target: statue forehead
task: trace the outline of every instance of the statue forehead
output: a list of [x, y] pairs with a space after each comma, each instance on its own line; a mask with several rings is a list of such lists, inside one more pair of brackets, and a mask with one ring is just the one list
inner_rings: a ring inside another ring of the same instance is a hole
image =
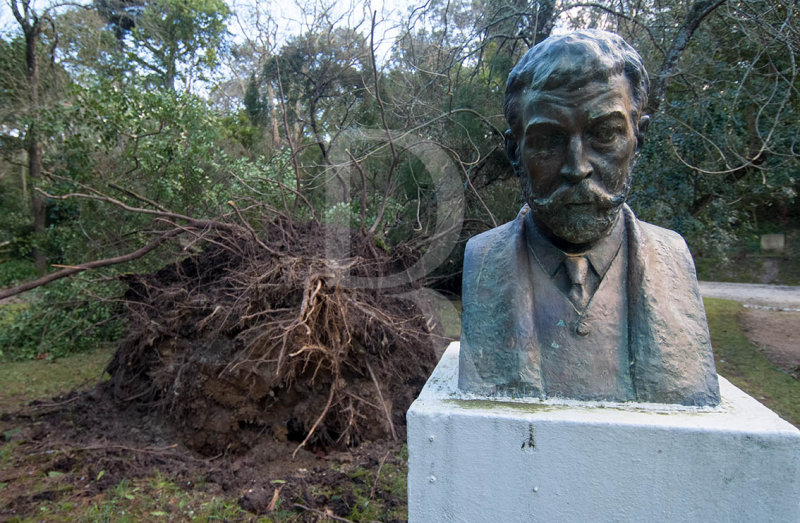
[[618, 35], [600, 30], [583, 30], [549, 37], [529, 50], [512, 69], [508, 79], [504, 104], [504, 112], [514, 134], [518, 134], [526, 100], [538, 96], [551, 95], [560, 91], [570, 93], [585, 90], [587, 86], [607, 84], [619, 77], [624, 78], [624, 82], [620, 82], [631, 101], [630, 114], [632, 120], [637, 120], [642, 106], [646, 101], [648, 78], [637, 52]]
[[518, 74], [521, 84], [517, 86], [521, 92], [553, 92], [558, 90], [575, 91], [594, 84], [608, 84], [620, 76], [624, 77], [622, 63], [609, 54], [585, 54], [572, 47], [567, 47], [563, 53], [557, 52], [558, 48], [547, 54], [529, 62], [519, 70]]
[[530, 59], [523, 62], [523, 68], [529, 67], [533, 69], [544, 69], [549, 75], [570, 74], [578, 74], [582, 76], [590, 76], [598, 71], [606, 71], [614, 69], [617, 62], [616, 55], [606, 46], [599, 44], [604, 43], [590, 39], [571, 40], [567, 38], [555, 40], [552, 44], [540, 49], [535, 48], [529, 51]]
[[562, 85], [541, 90], [525, 89], [521, 93], [522, 102], [519, 106], [522, 112], [520, 116], [527, 120], [537, 113], [548, 112], [555, 110], [563, 112], [569, 111], [585, 113], [588, 118], [594, 118], [613, 111], [621, 111], [631, 118], [633, 111], [631, 84], [624, 75], [620, 74], [605, 80], [591, 80], [578, 85]]

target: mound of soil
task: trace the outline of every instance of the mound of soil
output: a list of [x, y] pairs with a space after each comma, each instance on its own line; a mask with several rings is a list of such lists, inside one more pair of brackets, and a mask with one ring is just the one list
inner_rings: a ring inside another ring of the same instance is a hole
[[415, 260], [411, 252], [401, 249], [389, 254], [375, 247], [371, 239], [357, 235], [351, 239], [351, 257], [334, 261], [324, 258], [326, 230], [318, 226], [298, 227], [275, 222], [261, 235], [221, 236], [209, 241], [206, 249], [154, 274], [129, 276], [128, 306], [131, 316], [131, 330], [108, 367], [110, 392], [116, 400], [158, 412], [170, 423], [186, 446], [206, 456], [243, 453], [266, 439], [298, 448], [323, 449], [350, 447], [366, 440], [405, 439], [405, 413], [434, 367], [436, 346], [442, 342], [413, 303], [398, 296], [411, 288], [384, 290], [355, 287], [349, 283], [354, 276], [374, 281], [402, 270]]

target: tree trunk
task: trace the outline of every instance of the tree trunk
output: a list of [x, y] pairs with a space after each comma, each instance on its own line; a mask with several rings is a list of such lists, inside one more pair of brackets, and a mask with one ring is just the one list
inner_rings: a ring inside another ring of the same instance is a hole
[[650, 89], [648, 106], [645, 111], [646, 114], [655, 114], [664, 100], [667, 86], [677, 67], [678, 62], [682, 54], [689, 44], [690, 40], [704, 18], [727, 0], [697, 0], [691, 6], [682, 25], [678, 30], [666, 55], [657, 76]]
[[28, 84], [28, 90], [30, 121], [26, 134], [28, 161], [28, 175], [30, 179], [31, 199], [31, 208], [35, 241], [32, 251], [37, 272], [41, 275], [45, 274], [47, 269], [47, 261], [42, 251], [37, 244], [43, 238], [45, 230], [45, 206], [42, 197], [35, 190], [42, 175], [42, 149], [39, 133], [39, 66], [36, 50], [41, 31], [41, 21], [30, 9], [29, 4], [23, 4], [23, 12], [20, 13], [18, 3], [12, 2], [11, 6], [15, 17], [23, 30], [26, 47], [26, 77]]
[[277, 100], [276, 95], [271, 83], [267, 81], [268, 102], [270, 105], [269, 115], [272, 132], [272, 148], [278, 148], [280, 144], [280, 134], [277, 114], [280, 109]]
[[177, 51], [171, 46], [167, 55], [167, 61], [164, 80], [164, 86], [168, 89], [174, 91], [176, 86], [174, 85], [177, 72]]
[[536, 3], [536, 14], [533, 25], [534, 41], [534, 45], [537, 44], [550, 36], [556, 19], [555, 14], [555, 0], [543, 0]]

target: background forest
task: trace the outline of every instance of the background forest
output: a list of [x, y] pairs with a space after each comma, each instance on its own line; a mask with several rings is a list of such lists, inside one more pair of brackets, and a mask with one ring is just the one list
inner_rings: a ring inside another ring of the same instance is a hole
[[227, 3], [222, 0], [97, 0], [85, 3], [8, 0], [2, 7], [7, 30], [0, 37], [0, 285], [0, 299], [33, 287], [22, 299], [0, 308], [0, 355], [16, 358], [58, 356], [119, 338], [126, 329], [121, 303], [127, 287], [120, 276], [152, 271], [210, 245], [219, 230], [273, 231], [312, 223], [351, 228], [370, 238], [373, 250], [409, 252], [426, 263], [417, 276], [425, 286], [458, 296], [463, 245], [469, 237], [513, 218], [521, 204], [519, 185], [503, 153], [502, 96], [508, 72], [526, 50], [552, 33], [591, 26], [618, 32], [639, 50], [651, 75], [649, 136], [636, 170], [631, 205], [640, 218], [682, 232], [701, 268], [741, 263], [738, 253], [756, 243], [757, 234], [795, 229], [800, 215], [796, 201], [800, 163], [800, 104], [797, 56], [800, 49], [800, 20], [795, 2], [751, 0], [640, 1], [496, 0], [434, 0], [389, 11], [385, 5], [299, 2], [289, 20], [271, 3]]

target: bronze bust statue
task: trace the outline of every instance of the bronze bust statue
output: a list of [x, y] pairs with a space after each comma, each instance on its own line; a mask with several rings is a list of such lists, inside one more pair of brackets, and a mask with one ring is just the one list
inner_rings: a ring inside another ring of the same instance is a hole
[[481, 394], [625, 402], [629, 401], [711, 406], [719, 404], [719, 389], [702, 300], [699, 293], [693, 262], [684, 239], [676, 233], [638, 220], [625, 202], [631, 185], [631, 173], [650, 119], [641, 113], [646, 105], [649, 80], [638, 53], [619, 36], [605, 31], [589, 30], [551, 37], [530, 49], [509, 75], [503, 108], [510, 128], [506, 133], [506, 148], [511, 164], [520, 177], [526, 204], [515, 220], [472, 238], [467, 244], [463, 271], [461, 348], [459, 366], [459, 388]]

